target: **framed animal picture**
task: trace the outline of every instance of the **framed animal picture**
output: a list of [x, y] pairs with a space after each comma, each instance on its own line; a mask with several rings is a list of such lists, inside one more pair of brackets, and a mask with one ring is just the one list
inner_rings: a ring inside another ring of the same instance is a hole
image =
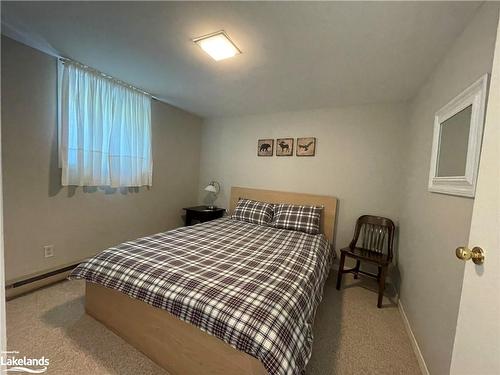
[[297, 138], [297, 141], [296, 156], [315, 156], [316, 140], [316, 138], [312, 137], [308, 137], [304, 138]]
[[280, 139], [276, 139], [276, 156], [293, 156], [293, 152], [294, 140], [293, 138], [284, 138]]
[[274, 139], [262, 139], [258, 140], [258, 151], [257, 155], [260, 156], [273, 156], [274, 144]]

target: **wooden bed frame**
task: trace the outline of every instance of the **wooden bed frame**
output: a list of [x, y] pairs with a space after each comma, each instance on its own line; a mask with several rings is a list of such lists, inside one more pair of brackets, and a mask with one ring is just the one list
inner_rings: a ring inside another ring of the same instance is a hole
[[[231, 374], [248, 375], [266, 375], [267, 371], [259, 360], [245, 353], [235, 349], [228, 344], [190, 324], [183, 321], [166, 311], [130, 297], [118, 291], [87, 282], [85, 307], [86, 312], [125, 340], [171, 374], [194, 375], [202, 374], [225, 375]], [[321, 226], [322, 231], [332, 244], [333, 240], [337, 201], [335, 197], [234, 187], [231, 189], [230, 212], [232, 212], [239, 198], [245, 198], [273, 203], [287, 203], [324, 206], [324, 211]]]

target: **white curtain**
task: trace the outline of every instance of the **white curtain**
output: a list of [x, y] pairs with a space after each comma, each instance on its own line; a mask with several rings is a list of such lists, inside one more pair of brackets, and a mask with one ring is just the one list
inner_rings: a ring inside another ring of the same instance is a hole
[[59, 155], [62, 172], [62, 185], [127, 187], [152, 186], [151, 119], [151, 97], [137, 90], [125, 86], [94, 70], [70, 61], [59, 62]]

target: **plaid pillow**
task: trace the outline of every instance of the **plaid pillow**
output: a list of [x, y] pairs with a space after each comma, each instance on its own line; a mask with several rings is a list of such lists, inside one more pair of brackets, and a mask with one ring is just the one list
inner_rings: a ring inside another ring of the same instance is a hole
[[247, 222], [256, 224], [265, 225], [269, 224], [272, 220], [273, 216], [273, 205], [268, 203], [256, 201], [245, 199], [240, 198], [234, 211], [231, 218], [234, 219]]
[[287, 204], [276, 204], [274, 207], [274, 216], [272, 226], [282, 229], [301, 231], [306, 233], [315, 235], [320, 233], [320, 225], [321, 213], [323, 209], [322, 207], [306, 206]]

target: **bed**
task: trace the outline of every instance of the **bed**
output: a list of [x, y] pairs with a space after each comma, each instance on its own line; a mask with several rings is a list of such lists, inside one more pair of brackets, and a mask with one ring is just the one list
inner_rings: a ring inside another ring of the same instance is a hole
[[323, 206], [320, 235], [312, 235], [224, 218], [193, 226], [180, 228], [131, 241], [109, 249], [81, 264], [73, 271], [70, 278], [86, 279], [86, 312], [101, 322], [172, 374], [299, 374], [303, 371], [311, 353], [313, 320], [334, 254], [332, 247], [337, 200], [333, 197], [233, 187], [231, 191], [230, 206], [231, 213], [240, 197], [271, 203], [286, 203]]

